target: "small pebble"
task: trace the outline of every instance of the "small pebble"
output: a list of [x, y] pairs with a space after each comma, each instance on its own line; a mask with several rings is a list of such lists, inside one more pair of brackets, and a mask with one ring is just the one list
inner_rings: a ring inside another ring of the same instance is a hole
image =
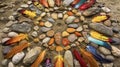
[[74, 42], [77, 38], [78, 37], [74, 34], [70, 34], [68, 37], [68, 39], [70, 42]]
[[51, 38], [47, 37], [43, 39], [42, 43], [48, 43], [50, 39]]
[[69, 16], [68, 18], [67, 16], [66, 23], [68, 24], [73, 22], [73, 21], [77, 18], [73, 16]]
[[14, 32], [9, 32], [8, 35], [8, 37], [13, 37], [18, 36], [18, 33]]
[[45, 34], [41, 34], [40, 36], [39, 34], [39, 39], [43, 39], [47, 36]]
[[58, 13], [58, 18], [63, 18], [63, 14], [62, 13]]
[[15, 67], [13, 63], [11, 62], [9, 62], [8, 65], [8, 67]]
[[63, 31], [62, 33], [62, 37], [70, 36], [69, 35], [69, 33], [67, 31]]
[[110, 9], [106, 7], [102, 7], [102, 10], [105, 12], [110, 12], [111, 10]]
[[82, 25], [81, 27], [80, 25], [76, 30], [76, 31], [81, 32], [83, 29]]
[[8, 59], [3, 59], [5, 60], [2, 60], [1, 64], [4, 66], [8, 64]]
[[106, 59], [113, 61], [115, 60], [114, 56], [110, 55], [108, 55], [107, 54]]
[[52, 37], [54, 34], [55, 33], [54, 30], [49, 30], [46, 34], [47, 36]]
[[114, 64], [112, 63], [103, 63], [103, 65], [102, 63], [103, 67], [113, 67]]
[[67, 28], [67, 30], [65, 30], [69, 33], [72, 33], [76, 31], [74, 28]]
[[45, 21], [45, 26], [48, 27], [52, 27], [54, 25], [48, 21], [46, 23]]
[[68, 27], [77, 28], [78, 26], [78, 24], [69, 24]]
[[46, 32], [52, 29], [47, 27], [46, 27], [42, 27], [40, 28], [42, 32]]
[[105, 55], [110, 55], [111, 54], [110, 50], [107, 49], [103, 47], [99, 47], [99, 51]]
[[11, 38], [4, 38], [0, 41], [3, 43], [4, 43], [10, 39]]
[[34, 28], [32, 28], [36, 31], [39, 30], [39, 26], [34, 26]]
[[51, 16], [53, 19], [57, 19], [58, 16], [57, 13], [52, 13]]
[[28, 5], [26, 4], [22, 4], [21, 7], [24, 8], [28, 8]]
[[38, 35], [39, 34], [35, 31], [33, 31], [31, 35], [34, 37], [37, 37]]

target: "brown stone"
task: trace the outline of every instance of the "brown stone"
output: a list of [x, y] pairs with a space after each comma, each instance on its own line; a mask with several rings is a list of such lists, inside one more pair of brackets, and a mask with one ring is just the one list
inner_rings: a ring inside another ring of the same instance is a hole
[[47, 36], [52, 37], [54, 34], [55, 33], [54, 30], [50, 30], [47, 32]]
[[70, 42], [67, 38], [63, 38], [62, 40], [62, 44], [65, 46], [69, 45], [70, 43]]
[[67, 32], [72, 33], [76, 31], [74, 28], [67, 28]]
[[60, 45], [61, 44], [62, 36], [61, 38], [61, 33], [59, 32], [57, 32], [54, 36], [56, 44]]

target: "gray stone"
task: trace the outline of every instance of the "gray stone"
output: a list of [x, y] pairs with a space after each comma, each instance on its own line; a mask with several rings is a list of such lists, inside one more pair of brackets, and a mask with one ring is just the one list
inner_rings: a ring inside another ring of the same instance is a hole
[[110, 30], [110, 28], [106, 26], [101, 23], [92, 23], [88, 26], [90, 26], [91, 29], [92, 27], [92, 29], [104, 34], [105, 35], [109, 36], [113, 36], [113, 32], [111, 28]]
[[110, 50], [107, 49], [103, 47], [99, 47], [99, 51], [103, 54], [106, 55], [110, 55], [111, 54]]
[[118, 33], [120, 32], [120, 27], [114, 27], [112, 28], [113, 32]]
[[100, 12], [101, 9], [97, 7], [91, 7], [93, 8], [89, 8], [89, 9], [84, 11], [83, 14], [85, 16], [91, 16], [96, 14]]
[[14, 24], [11, 26], [11, 30], [18, 32], [21, 32], [26, 33], [31, 31], [31, 25], [27, 23], [24, 23], [20, 24]]
[[28, 52], [23, 60], [23, 63], [27, 65], [33, 63], [38, 56], [41, 51], [41, 47], [35, 47]]
[[68, 27], [77, 28], [78, 26], [78, 24], [69, 24]]
[[15, 20], [15, 17], [13, 16], [9, 16], [8, 19], [11, 20]]
[[9, 29], [11, 28], [3, 28], [3, 32], [7, 33], [8, 31], [9, 33]]
[[120, 45], [120, 39], [115, 37], [112, 37], [114, 38], [110, 38], [115, 42], [111, 43], [114, 45]]
[[38, 35], [39, 34], [35, 31], [33, 31], [31, 35], [34, 37], [37, 37]]
[[72, 23], [75, 19], [77, 17], [71, 16], [69, 16], [66, 20], [66, 22], [67, 24]]
[[11, 62], [9, 62], [8, 65], [8, 67], [15, 67], [13, 63]]
[[64, 0], [63, 3], [64, 6], [68, 6], [75, 0]]
[[[73, 63], [73, 59], [72, 52], [69, 50], [67, 50], [66, 52], [65, 50], [64, 59], [64, 60], [68, 62], [64, 62], [64, 66], [66, 67], [74, 67]], [[69, 63], [69, 66], [68, 65]]]
[[113, 61], [115, 60], [114, 56], [110, 55], [108, 55], [107, 54], [106, 59]]
[[3, 49], [3, 54], [7, 54], [11, 49], [13, 47], [7, 46], [6, 45]]
[[36, 31], [39, 30], [39, 26], [34, 26], [34, 28], [32, 28]]
[[8, 27], [14, 24], [16, 22], [12, 21], [10, 21], [5, 25]]
[[15, 54], [12, 59], [12, 62], [15, 64], [19, 63], [21, 61], [25, 55], [25, 53], [23, 52], [18, 52], [20, 53]]
[[47, 31], [51, 30], [51, 28], [43, 27], [41, 27], [41, 31], [43, 32], [47, 32]]
[[84, 27], [80, 26], [76, 29], [76, 31], [80, 31], [79, 32], [83, 30], [83, 28]]
[[53, 23], [56, 21], [52, 18], [47, 18], [46, 20], [50, 22], [54, 22]]
[[74, 34], [72, 34], [68, 36], [68, 40], [71, 42], [74, 42], [77, 38], [78, 37]]

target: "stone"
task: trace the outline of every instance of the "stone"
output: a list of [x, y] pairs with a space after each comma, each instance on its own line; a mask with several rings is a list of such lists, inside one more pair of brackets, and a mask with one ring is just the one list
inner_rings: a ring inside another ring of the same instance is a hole
[[52, 18], [47, 18], [46, 20], [53, 23], [56, 21]]
[[1, 8], [0, 13], [4, 13], [5, 11], [6, 10], [2, 9]]
[[78, 26], [78, 24], [69, 24], [68, 27], [77, 28]]
[[15, 54], [12, 59], [12, 62], [15, 64], [19, 63], [23, 58], [24, 58], [25, 54], [24, 52], [20, 52], [16, 54]]
[[81, 27], [80, 25], [76, 30], [76, 31], [81, 32], [83, 29], [82, 25]]
[[111, 54], [110, 50], [107, 49], [103, 47], [99, 47], [99, 51], [103, 54], [106, 55], [110, 55]]
[[2, 32], [3, 31], [5, 33], [9, 32], [9, 29], [11, 28], [3, 28]]
[[115, 60], [114, 56], [110, 55], [108, 55], [107, 54], [106, 59], [113, 61]]
[[31, 31], [31, 25], [27, 23], [23, 23], [19, 24], [14, 24], [11, 26], [11, 30], [14, 31], [19, 32], [26, 33]]
[[62, 43], [65, 47], [66, 46], [70, 45], [70, 41], [66, 38], [64, 38], [62, 39]]
[[118, 47], [112, 46], [110, 47], [112, 47], [112, 51], [111, 51], [114, 56], [119, 57], [120, 57], [120, 49], [116, 48]]
[[10, 16], [7, 18], [11, 21], [15, 20], [15, 17], [11, 15], [12, 16]]
[[106, 7], [102, 7], [101, 9], [105, 12], [110, 12], [111, 10], [110, 9]]
[[51, 30], [51, 28], [43, 27], [41, 27], [41, 31], [43, 32], [47, 32], [47, 31]]
[[103, 63], [103, 65], [102, 63], [103, 67], [113, 67], [114, 64], [112, 63]]
[[13, 47], [9, 46], [5, 46], [3, 49], [3, 51], [2, 51], [4, 55], [8, 53], [11, 49]]
[[110, 38], [114, 41], [110, 44], [116, 45], [120, 45], [120, 39], [116, 37]]
[[91, 28], [94, 30], [95, 30], [105, 35], [109, 36], [113, 36], [113, 32], [111, 28], [110, 30], [110, 28], [106, 26], [101, 23], [90, 23], [89, 26]]
[[47, 37], [43, 39], [42, 43], [48, 43], [50, 39], [51, 38]]
[[63, 31], [62, 33], [62, 37], [66, 37], [70, 35], [67, 31]]
[[39, 39], [43, 39], [47, 36], [45, 34], [41, 34], [40, 36], [39, 34]]
[[46, 23], [45, 21], [45, 26], [48, 27], [52, 27], [54, 25], [48, 21]]
[[8, 59], [5, 59], [1, 61], [1, 64], [4, 66], [8, 64]]
[[4, 43], [10, 39], [11, 38], [4, 38], [0, 41], [3, 43]]
[[[74, 67], [73, 60], [73, 56], [71, 51], [69, 50], [67, 50], [66, 52], [65, 50], [64, 59], [66, 62], [64, 62], [64, 66], [66, 67]], [[69, 66], [68, 65], [69, 63]]]
[[76, 23], [80, 22], [79, 18], [77, 18], [73, 21]]
[[12, 21], [10, 21], [5, 25], [8, 27], [14, 24], [16, 22]]
[[8, 67], [15, 67], [13, 63], [11, 62], [9, 62], [8, 65]]
[[54, 40], [56, 39], [52, 38], [49, 40], [48, 46], [49, 45], [50, 47], [53, 43], [54, 45]]
[[74, 42], [77, 38], [78, 37], [74, 34], [70, 34], [68, 37], [68, 39], [70, 42]]
[[108, 27], [112, 25], [111, 21], [110, 20], [106, 20], [104, 23], [104, 25], [108, 26]]
[[63, 20], [65, 20], [69, 17], [67, 16], [69, 15], [65, 14], [64, 13]]
[[18, 33], [14, 32], [9, 32], [8, 35], [8, 37], [13, 37], [18, 36]]
[[56, 44], [60, 45], [62, 41], [61, 33], [59, 32], [57, 32], [54, 36]]
[[23, 60], [23, 63], [27, 65], [33, 63], [36, 59], [41, 51], [41, 47], [35, 47], [28, 52]]
[[26, 4], [22, 4], [21, 7], [24, 8], [28, 8], [28, 5]]
[[84, 37], [79, 37], [78, 40], [79, 42], [83, 42], [85, 40]]
[[68, 24], [73, 22], [76, 18], [75, 16], [69, 16], [68, 18], [67, 16], [66, 23]]
[[55, 34], [54, 30], [50, 30], [45, 34], [50, 37], [54, 36], [54, 32]]
[[42, 12], [40, 16], [42, 17], [46, 16], [46, 12]]
[[77, 67], [81, 67], [80, 63], [79, 65], [79, 60], [78, 62], [75, 58], [74, 61], [74, 66]]
[[33, 30], [34, 29], [36, 31], [40, 30], [39, 29], [39, 26], [34, 26]]
[[57, 19], [58, 17], [57, 13], [52, 13], [51, 16], [53, 19]]
[[63, 3], [64, 6], [68, 6], [75, 0], [64, 0]]
[[54, 7], [55, 3], [54, 0], [48, 0], [48, 3], [50, 7]]
[[58, 18], [63, 18], [63, 14], [62, 13], [58, 13]]
[[101, 9], [97, 7], [93, 7], [91, 8], [90, 8], [86, 10], [82, 13], [84, 16], [92, 16], [99, 13]]
[[120, 31], [120, 27], [113, 27], [112, 29], [114, 33], [119, 33]]
[[37, 37], [38, 35], [39, 34], [35, 31], [34, 31], [30, 34], [34, 37]]
[[77, 30], [76, 29], [72, 28], [67, 28], [66, 32], [67, 31], [69, 33], [73, 33]]
[[27, 4], [32, 4], [32, 1], [27, 1]]

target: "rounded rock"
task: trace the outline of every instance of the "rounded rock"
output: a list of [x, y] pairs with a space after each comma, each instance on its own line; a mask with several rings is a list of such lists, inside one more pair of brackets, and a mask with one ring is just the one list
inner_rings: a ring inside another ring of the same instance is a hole
[[105, 55], [110, 55], [111, 54], [110, 50], [107, 49], [103, 47], [99, 47], [99, 51]]
[[54, 32], [55, 34], [54, 30], [50, 30], [45, 34], [48, 34], [46, 35], [50, 37], [54, 36]]
[[46, 23], [45, 21], [45, 26], [48, 27], [52, 27], [53, 24], [48, 21]]
[[45, 34], [41, 34], [40, 36], [39, 34], [39, 39], [43, 39], [47, 36]]
[[13, 63], [11, 62], [9, 62], [8, 65], [8, 67], [15, 67]]
[[9, 32], [8, 35], [9, 37], [13, 37], [18, 36], [18, 33], [14, 32]]
[[69, 33], [74, 33], [76, 30], [73, 28], [67, 28], [66, 32], [67, 31]]
[[51, 38], [47, 37], [43, 39], [42, 43], [48, 43], [50, 39]]
[[78, 37], [74, 34], [72, 34], [68, 36], [68, 40], [71, 42], [74, 42], [77, 38]]

